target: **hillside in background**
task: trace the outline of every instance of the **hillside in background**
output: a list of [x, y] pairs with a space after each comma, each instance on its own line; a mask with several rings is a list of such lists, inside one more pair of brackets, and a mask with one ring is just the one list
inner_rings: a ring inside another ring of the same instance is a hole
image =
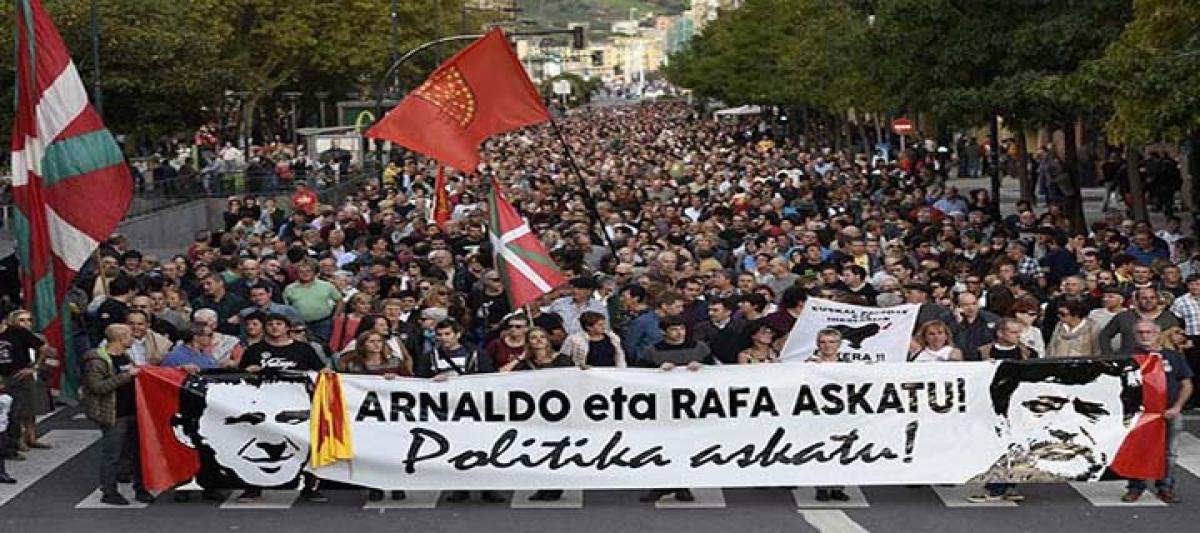
[[640, 20], [646, 13], [653, 13], [657, 15], [679, 15], [691, 4], [688, 0], [518, 0], [517, 5], [524, 10], [517, 18], [536, 20], [541, 27], [565, 27], [568, 22], [589, 22], [592, 33], [607, 33], [612, 22], [629, 19], [631, 7], [637, 9], [636, 15]]

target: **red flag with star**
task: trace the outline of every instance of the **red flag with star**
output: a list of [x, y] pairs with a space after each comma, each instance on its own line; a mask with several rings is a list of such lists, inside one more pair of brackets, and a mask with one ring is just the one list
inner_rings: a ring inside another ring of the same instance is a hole
[[495, 28], [444, 63], [419, 87], [408, 95], [382, 119], [365, 133], [368, 137], [392, 141], [467, 173], [473, 173], [480, 162], [479, 146], [488, 137], [550, 120], [550, 115], [501, 29]]

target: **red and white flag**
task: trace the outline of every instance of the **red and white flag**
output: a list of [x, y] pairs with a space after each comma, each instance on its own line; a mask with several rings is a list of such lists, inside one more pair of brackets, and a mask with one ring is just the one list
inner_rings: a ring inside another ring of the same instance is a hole
[[[38, 0], [16, 0], [15, 7], [17, 72], [14, 86], [16, 109], [11, 141], [14, 203], [17, 208], [12, 214], [11, 227], [17, 239], [24, 301], [34, 316], [34, 329], [43, 333], [50, 344], [62, 352], [64, 345], [60, 308], [71, 281], [103, 239], [107, 238], [124, 216], [132, 199], [132, 178], [121, 151], [90, 102], [79, 75], [55, 25]], [[58, 374], [51, 379], [51, 386], [58, 386]]]
[[493, 180], [488, 195], [490, 240], [493, 248], [494, 265], [506, 288], [512, 309], [518, 309], [565, 282], [565, 278], [527, 222], [505, 198], [498, 183]]

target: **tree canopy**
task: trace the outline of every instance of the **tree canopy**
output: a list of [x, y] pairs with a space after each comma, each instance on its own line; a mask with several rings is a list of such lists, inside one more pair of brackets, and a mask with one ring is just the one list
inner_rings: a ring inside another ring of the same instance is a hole
[[[392, 53], [390, 0], [312, 0], [301, 2], [286, 0], [97, 0], [101, 22], [100, 43], [105, 120], [114, 132], [162, 135], [184, 132], [223, 114], [232, 122], [241, 119], [229, 95], [236, 94], [264, 112], [248, 114], [273, 120], [284, 90], [305, 92], [301, 105], [316, 109], [315, 91], [331, 92], [335, 99], [353, 92], [367, 95], [387, 68]], [[46, 7], [59, 29], [89, 90], [93, 87], [90, 2], [77, 0], [45, 0]], [[397, 47], [402, 51], [454, 29], [462, 0], [442, 0], [440, 17], [433, 13], [434, 2], [398, 2]], [[0, 84], [11, 88], [14, 74], [12, 39], [0, 39]], [[402, 84], [415, 85], [433, 65], [433, 54], [428, 58], [419, 58], [400, 73]], [[12, 114], [12, 98], [0, 98], [0, 127], [7, 133]], [[13, 28], [13, 3], [0, 3], [0, 20], [5, 28]], [[434, 23], [442, 18], [446, 21], [439, 30]]]

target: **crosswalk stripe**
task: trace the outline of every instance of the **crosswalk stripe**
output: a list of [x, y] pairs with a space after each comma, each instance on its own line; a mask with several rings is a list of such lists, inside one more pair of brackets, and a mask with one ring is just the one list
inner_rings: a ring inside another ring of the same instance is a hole
[[1003, 500], [995, 502], [987, 502], [977, 503], [967, 501], [967, 497], [982, 491], [982, 485], [978, 484], [969, 484], [971, 485], [947, 486], [930, 486], [946, 507], [955, 508], [960, 508], [983, 507], [989, 508], [1000, 507], [1017, 507], [1017, 503], [1009, 501]]
[[1068, 484], [1095, 507], [1165, 507], [1166, 504], [1151, 494], [1144, 494], [1137, 502], [1127, 503], [1120, 500], [1125, 491], [1125, 482], [1121, 481], [1087, 482], [1072, 482]]
[[1182, 431], [1176, 436], [1177, 454], [1176, 464], [1196, 476], [1200, 478], [1200, 438], [1186, 431]]
[[238, 501], [239, 492], [234, 491], [225, 502], [220, 505], [220, 509], [248, 510], [283, 510], [288, 509], [292, 506], [299, 495], [299, 491], [295, 490], [264, 490], [261, 497], [254, 502], [244, 503]]
[[133, 499], [133, 492], [132, 484], [122, 484], [118, 489], [131, 503], [127, 506], [122, 506], [105, 504], [101, 502], [102, 492], [99, 487], [78, 503], [75, 507], [77, 509], [117, 509], [123, 510], [136, 509], [145, 509], [150, 504], [139, 502]]
[[392, 500], [390, 497], [390, 491], [385, 491], [385, 498], [380, 501], [367, 501], [363, 506], [363, 510], [406, 509], [433, 509], [437, 507], [441, 496], [441, 491], [406, 491], [406, 498], [403, 500]]
[[35, 423], [40, 423], [54, 416], [63, 409], [60, 407], [52, 410], [51, 412], [39, 415], [35, 418]]
[[579, 509], [583, 507], [583, 491], [579, 490], [565, 490], [559, 500], [555, 501], [533, 501], [529, 498], [537, 491], [527, 490], [519, 490], [514, 492], [511, 504], [511, 508], [516, 509]]
[[824, 509], [807, 509], [798, 511], [809, 524], [820, 533], [869, 533], [866, 529], [853, 520], [843, 511]]
[[723, 490], [719, 488], [692, 488], [691, 491], [695, 499], [691, 502], [683, 502], [676, 500], [674, 494], [660, 499], [655, 503], [655, 507], [659, 509], [707, 509], [726, 508], [726, 503]]
[[815, 497], [815, 489], [810, 487], [792, 489], [791, 493], [797, 507], [810, 509], [829, 508], [865, 508], [871, 506], [860, 488], [856, 486], [845, 486], [844, 491], [849, 497], [849, 501], [841, 502], [832, 500], [824, 502], [817, 501]]
[[0, 484], [0, 507], [6, 503], [88, 447], [101, 437], [100, 430], [54, 430], [43, 435], [41, 440], [55, 447], [49, 450], [37, 450], [27, 453], [25, 461], [7, 461], [8, 473], [19, 482], [11, 485]]

